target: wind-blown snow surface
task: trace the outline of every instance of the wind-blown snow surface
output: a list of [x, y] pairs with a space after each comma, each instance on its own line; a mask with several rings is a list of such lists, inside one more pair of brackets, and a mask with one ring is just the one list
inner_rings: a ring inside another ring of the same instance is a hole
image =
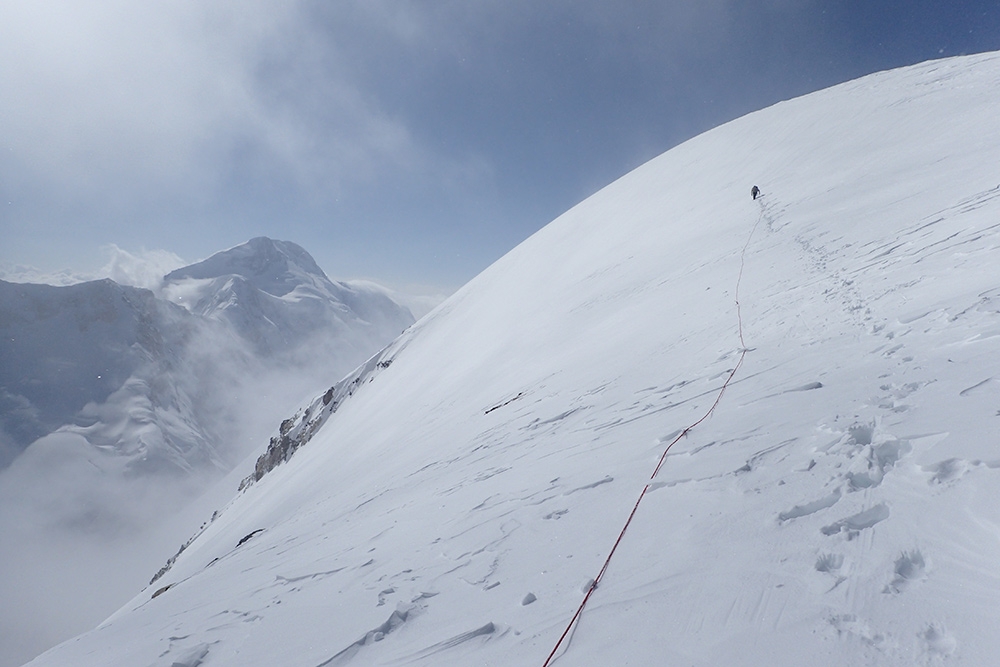
[[[165, 575], [97, 629], [42, 655], [32, 665], [542, 665], [597, 572], [667, 442], [705, 413], [740, 354], [735, 289], [746, 245], [739, 296], [748, 355], [713, 416], [674, 445], [557, 665], [701, 665], [990, 664], [1000, 652], [1000, 503], [1000, 171], [1000, 56], [990, 54], [933, 62], [862, 79], [748, 115], [675, 148], [576, 206], [491, 267], [393, 344], [307, 445], [232, 501]], [[750, 200], [752, 184], [762, 187], [763, 200]]]

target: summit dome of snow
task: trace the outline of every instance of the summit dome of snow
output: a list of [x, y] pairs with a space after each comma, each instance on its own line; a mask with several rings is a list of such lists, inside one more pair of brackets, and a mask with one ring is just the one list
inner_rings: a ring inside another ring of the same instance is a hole
[[330, 280], [305, 250], [294, 243], [258, 237], [195, 264], [173, 271], [165, 276], [160, 290], [165, 298], [200, 315], [227, 323], [238, 336], [252, 342], [259, 353], [277, 356], [307, 346], [323, 346], [322, 340], [335, 342], [336, 347], [349, 350], [356, 359], [358, 350], [368, 349], [368, 339], [390, 339], [414, 321], [411, 313], [392, 300], [384, 291], [367, 283], [353, 284]]
[[[78, 665], [542, 665], [601, 567], [644, 485], [649, 490], [556, 665], [985, 665], [1000, 656], [1000, 577], [995, 566], [1000, 558], [1000, 262], [1000, 54], [942, 60], [871, 76], [753, 113], [674, 148], [571, 209], [476, 278], [331, 393], [343, 397], [334, 412], [319, 398], [290, 420], [286, 432], [318, 427], [292, 457], [234, 498], [163, 576], [95, 630], [43, 654], [32, 666]], [[745, 351], [744, 361], [709, 419], [702, 421]], [[653, 480], [650, 476], [665, 447], [687, 429]]]
[[319, 280], [329, 282], [327, 276], [303, 248], [292, 242], [273, 240], [266, 237], [255, 237], [245, 243], [213, 255], [209, 258], [195, 264], [172, 271], [165, 278], [165, 282], [169, 283], [188, 278], [193, 279], [215, 278], [229, 276], [240, 276], [256, 288], [274, 296], [281, 297], [302, 284]]

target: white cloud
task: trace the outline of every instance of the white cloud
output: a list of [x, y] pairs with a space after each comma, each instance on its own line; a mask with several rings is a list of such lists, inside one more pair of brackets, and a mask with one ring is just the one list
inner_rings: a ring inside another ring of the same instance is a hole
[[71, 285], [95, 279], [93, 274], [68, 269], [46, 272], [32, 266], [22, 264], [0, 263], [0, 279], [15, 283], [30, 283], [63, 286]]
[[357, 289], [382, 293], [397, 303], [409, 309], [414, 318], [418, 320], [435, 308], [449, 297], [451, 293], [445, 293], [439, 288], [421, 285], [407, 285], [401, 288], [394, 289], [369, 280], [361, 279], [353, 279], [345, 282], [351, 286]]
[[161, 249], [130, 251], [121, 248], [114, 244], [101, 248], [108, 258], [102, 268], [95, 272], [85, 272], [72, 269], [65, 269], [53, 271], [44, 271], [32, 266], [21, 264], [0, 263], [0, 279], [17, 283], [31, 283], [64, 286], [105, 278], [109, 278], [120, 284], [156, 290], [165, 274], [175, 269], [187, 265], [185, 261], [173, 252]]
[[100, 277], [108, 277], [120, 284], [156, 290], [160, 286], [163, 276], [173, 270], [186, 265], [185, 261], [175, 254], [166, 250], [142, 250], [132, 253], [112, 244], [105, 249], [109, 255], [109, 260], [99, 273]]
[[111, 0], [94, 5], [49, 0], [0, 4], [0, 116], [3, 120], [0, 172], [17, 178], [23, 187], [45, 187], [69, 194], [109, 196], [109, 204], [138, 195], [160, 196], [188, 189], [188, 196], [211, 199], [213, 188], [225, 187], [230, 168], [245, 169], [254, 163], [277, 163], [286, 177], [335, 186], [339, 180], [357, 177], [384, 163], [412, 159], [414, 150], [405, 124], [381, 111], [351, 76], [349, 59], [313, 24], [302, 2], [280, 3], [258, 0], [236, 3], [155, 0], [145, 3]]

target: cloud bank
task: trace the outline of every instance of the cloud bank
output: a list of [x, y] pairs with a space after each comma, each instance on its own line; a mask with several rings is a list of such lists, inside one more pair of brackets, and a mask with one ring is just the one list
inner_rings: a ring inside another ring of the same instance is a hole
[[0, 261], [38, 265], [44, 271], [81, 264], [81, 255], [104, 245], [165, 248], [195, 258], [259, 235], [296, 239], [339, 277], [373, 276], [395, 285], [422, 283], [454, 289], [558, 214], [617, 177], [692, 135], [758, 108], [876, 70], [967, 51], [1000, 48], [1000, 9], [980, 0], [954, 7], [926, 0], [900, 7], [884, 0], [855, 5], [786, 0], [641, 2], [490, 0], [474, 3], [371, 0], [210, 3], [157, 0], [139, 4], [116, 0], [85, 8], [57, 0], [0, 4], [0, 230], [5, 240]]

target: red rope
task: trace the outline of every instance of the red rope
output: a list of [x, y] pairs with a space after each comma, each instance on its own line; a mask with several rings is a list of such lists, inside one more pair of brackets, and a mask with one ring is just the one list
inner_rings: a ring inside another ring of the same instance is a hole
[[745, 261], [745, 255], [751, 239], [764, 214], [763, 207], [761, 214], [751, 231], [741, 252], [741, 262], [735, 290], [735, 299], [737, 310], [738, 327], [741, 349], [738, 361], [721, 387], [714, 402], [704, 415], [681, 431], [665, 448], [652, 474], [640, 494], [602, 566], [598, 574], [592, 582], [577, 609], [542, 666], [549, 667], [564, 641], [580, 617], [587, 603], [609, 567], [611, 560], [622, 540], [650, 486], [650, 482], [656, 477], [666, 459], [667, 454], [675, 444], [712, 415], [719, 404], [725, 391], [742, 365], [747, 352], [743, 334], [743, 328], [739, 298], [739, 292]]

